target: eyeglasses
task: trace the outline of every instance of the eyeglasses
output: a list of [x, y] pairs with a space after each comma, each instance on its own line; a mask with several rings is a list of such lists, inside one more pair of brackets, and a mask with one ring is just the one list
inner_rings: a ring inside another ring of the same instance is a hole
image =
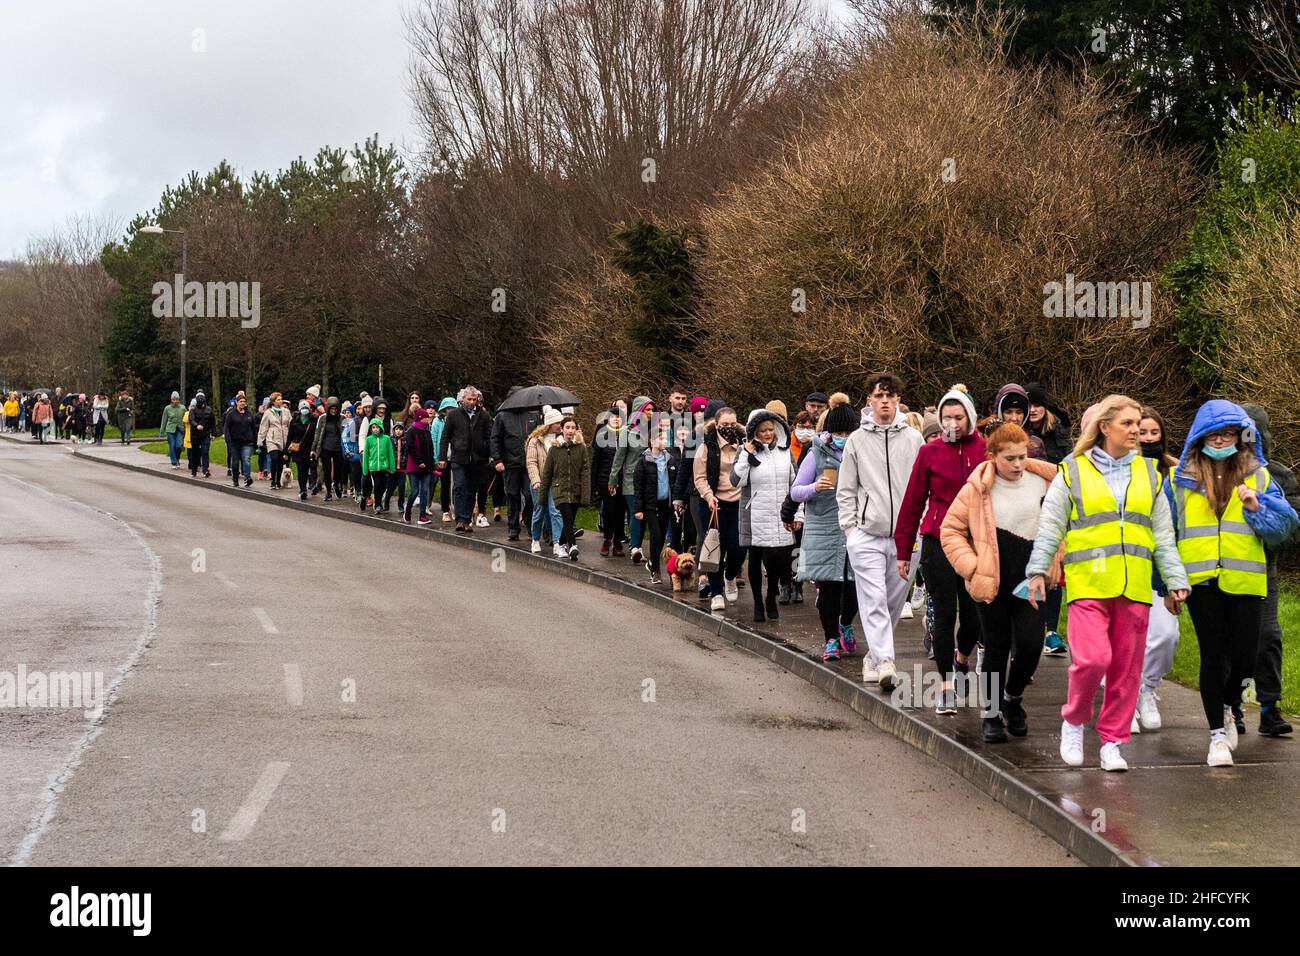
[[1226, 429], [1207, 434], [1204, 439], [1211, 442], [1219, 442], [1236, 441], [1238, 437], [1238, 432], [1234, 429]]

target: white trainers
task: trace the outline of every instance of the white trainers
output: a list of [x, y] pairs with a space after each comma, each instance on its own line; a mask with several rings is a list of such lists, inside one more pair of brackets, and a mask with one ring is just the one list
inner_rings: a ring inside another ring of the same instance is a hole
[[484, 514], [480, 514], [477, 519], [476, 526], [481, 528], [485, 528], [489, 527], [490, 523], [486, 515]]
[[442, 512], [442, 523], [452, 523], [452, 518], [450, 512]]
[[1060, 754], [1063, 761], [1069, 766], [1082, 766], [1084, 757], [1083, 752], [1083, 725], [1074, 725], [1064, 720], [1061, 729], [1061, 737]]
[[1132, 718], [1130, 730], [1131, 735], [1135, 735], [1140, 734], [1142, 730], [1136, 710]]
[[1238, 740], [1238, 733], [1234, 716], [1230, 706], [1224, 706], [1224, 727], [1225, 735], [1228, 747], [1233, 751], [1237, 750]]
[[711, 601], [711, 611], [716, 612], [726, 611], [726, 601], [722, 595], [714, 595]]
[[879, 666], [879, 685], [882, 691], [891, 692], [898, 684], [898, 678], [894, 662], [892, 660], [882, 662]]
[[863, 658], [863, 675], [862, 679], [865, 684], [878, 684], [881, 676], [880, 671], [868, 652]]
[[1162, 721], [1157, 704], [1158, 700], [1155, 689], [1144, 686], [1140, 688], [1137, 707], [1137, 716], [1143, 729], [1150, 731], [1161, 729]]
[[919, 610], [924, 606], [926, 598], [926, 590], [924, 585], [916, 585], [913, 589], [909, 602], [914, 611]]
[[724, 589], [725, 599], [727, 603], [735, 603], [738, 599], [738, 589], [734, 579], [724, 581]]
[[567, 548], [564, 545], [558, 544], [553, 545], [553, 554], [556, 558], [563, 559], [568, 559], [569, 555]]
[[579, 550], [576, 544], [570, 546], [567, 550], [567, 556], [572, 561], [577, 561], [579, 558]]
[[1105, 771], [1118, 772], [1127, 771], [1128, 765], [1121, 753], [1119, 744], [1115, 742], [1108, 742], [1103, 744], [1100, 750], [1100, 768]]
[[542, 546], [540, 540], [532, 540], [530, 545], [531, 553], [536, 554], [540, 554]]
[[910, 603], [905, 602], [902, 608], [900, 620], [910, 620], [914, 618], [914, 611]]
[[1234, 762], [1231, 749], [1225, 737], [1212, 735], [1207, 758], [1207, 766], [1232, 766]]

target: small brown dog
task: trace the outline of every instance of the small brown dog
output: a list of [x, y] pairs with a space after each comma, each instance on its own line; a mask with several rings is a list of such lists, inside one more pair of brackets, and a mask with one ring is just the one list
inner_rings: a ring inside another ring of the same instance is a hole
[[661, 565], [672, 578], [672, 591], [677, 592], [683, 591], [683, 586], [690, 588], [694, 586], [696, 571], [695, 557], [688, 552], [680, 554], [666, 544], [661, 553]]

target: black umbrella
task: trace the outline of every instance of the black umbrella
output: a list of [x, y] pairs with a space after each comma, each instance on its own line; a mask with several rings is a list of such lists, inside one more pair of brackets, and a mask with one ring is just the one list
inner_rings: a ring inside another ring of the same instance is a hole
[[557, 387], [542, 385], [535, 385], [516, 389], [498, 408], [498, 412], [534, 410], [549, 405], [556, 408], [579, 405], [580, 401], [573, 393]]

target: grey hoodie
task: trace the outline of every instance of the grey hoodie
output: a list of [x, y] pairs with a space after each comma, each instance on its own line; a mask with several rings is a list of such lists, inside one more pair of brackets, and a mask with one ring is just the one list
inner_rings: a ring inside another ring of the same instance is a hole
[[863, 410], [861, 427], [850, 435], [843, 453], [836, 494], [840, 528], [847, 533], [859, 526], [869, 534], [880, 537], [893, 536], [897, 517], [916, 457], [924, 443], [921, 433], [908, 425], [903, 412], [897, 411], [893, 422], [888, 425], [877, 424], [869, 406]]

